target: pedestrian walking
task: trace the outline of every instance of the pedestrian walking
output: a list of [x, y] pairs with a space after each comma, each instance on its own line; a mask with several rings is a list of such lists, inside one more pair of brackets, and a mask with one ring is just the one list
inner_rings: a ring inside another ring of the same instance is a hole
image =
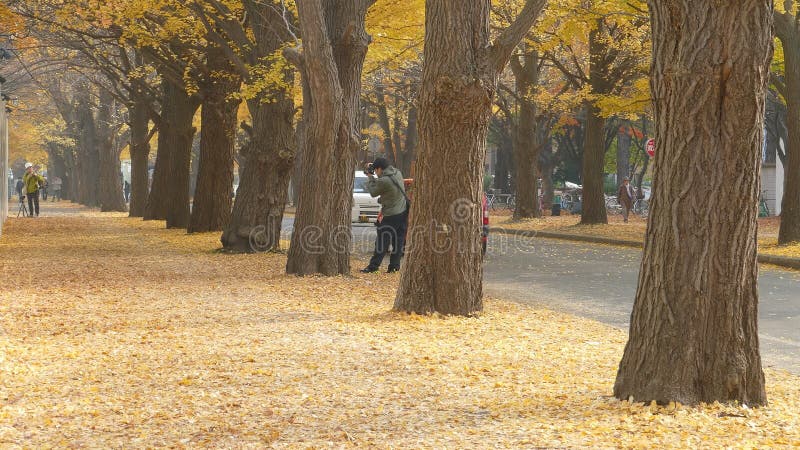
[[630, 181], [628, 177], [625, 177], [622, 184], [619, 188], [617, 197], [619, 202], [622, 207], [622, 212], [625, 224], [626, 222], [627, 224], [630, 211], [632, 209], [635, 198], [635, 193], [633, 188], [630, 184]]
[[40, 186], [44, 184], [45, 180], [41, 175], [37, 174], [34, 166], [30, 163], [25, 163], [26, 172], [23, 177], [23, 181], [25, 188], [25, 194], [28, 200], [29, 214], [30, 217], [39, 217], [39, 196]]
[[131, 187], [130, 183], [126, 180], [125, 179], [123, 186], [123, 190], [124, 194], [125, 202], [128, 203], [130, 198], [130, 193]]

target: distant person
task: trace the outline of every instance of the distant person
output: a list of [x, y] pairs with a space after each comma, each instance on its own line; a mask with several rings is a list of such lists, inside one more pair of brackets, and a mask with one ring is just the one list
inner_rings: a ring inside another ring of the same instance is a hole
[[55, 175], [50, 182], [52, 192], [51, 197], [51, 202], [60, 201], [61, 197], [61, 191], [63, 182], [61, 178]]
[[618, 192], [618, 200], [622, 208], [622, 212], [625, 224], [626, 222], [627, 224], [630, 211], [632, 209], [635, 198], [635, 193], [633, 188], [630, 184], [630, 181], [628, 177], [625, 177], [622, 185], [620, 185]]
[[40, 194], [43, 201], [46, 201], [48, 196], [48, 183], [47, 179], [45, 179], [40, 188]]
[[40, 186], [44, 184], [45, 180], [41, 175], [37, 174], [34, 166], [30, 163], [25, 163], [26, 172], [22, 179], [25, 186], [25, 194], [28, 200], [28, 204], [30, 217], [39, 217], [39, 196]]
[[123, 185], [123, 189], [125, 201], [127, 203], [129, 202], [131, 186], [129, 182], [125, 180]]

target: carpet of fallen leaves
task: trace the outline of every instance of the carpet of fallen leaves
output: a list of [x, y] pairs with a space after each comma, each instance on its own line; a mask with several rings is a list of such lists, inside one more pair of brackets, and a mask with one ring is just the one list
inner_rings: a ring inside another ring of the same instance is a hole
[[0, 298], [0, 448], [150, 448], [155, 447], [280, 448], [518, 448], [522, 447], [661, 448], [772, 448], [800, 446], [800, 379], [784, 371], [766, 371], [770, 406], [758, 409], [718, 405], [661, 407], [617, 401], [610, 394], [626, 333], [588, 320], [499, 300], [487, 300], [486, 313], [477, 318], [420, 317], [390, 312], [397, 276], [384, 274], [331, 278], [298, 278], [282, 275], [286, 257], [280, 254], [232, 255], [217, 253], [218, 233], [190, 235], [154, 223], [62, 206], [61, 215], [8, 221], [0, 242], [3, 288]]
[[[639, 242], [643, 241], [647, 226], [647, 219], [632, 214], [628, 223], [624, 223], [622, 217], [618, 215], [608, 216], [609, 223], [601, 225], [579, 225], [580, 215], [564, 215], [562, 216], [547, 216], [536, 219], [527, 219], [516, 221], [509, 216], [501, 216], [492, 221], [492, 226], [514, 229], [555, 232], [574, 235], [593, 236]], [[777, 237], [780, 225], [780, 217], [759, 218], [759, 253], [771, 255], [796, 258], [800, 258], [800, 243], [781, 246], [777, 246]]]

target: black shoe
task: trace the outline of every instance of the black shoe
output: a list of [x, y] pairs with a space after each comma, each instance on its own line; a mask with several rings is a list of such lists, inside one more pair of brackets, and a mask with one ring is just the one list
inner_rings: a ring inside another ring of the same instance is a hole
[[389, 267], [386, 273], [390, 273], [399, 272], [400, 269], [396, 267]]
[[373, 273], [378, 272], [379, 269], [377, 268], [367, 267], [365, 268], [360, 270], [360, 272], [365, 273]]

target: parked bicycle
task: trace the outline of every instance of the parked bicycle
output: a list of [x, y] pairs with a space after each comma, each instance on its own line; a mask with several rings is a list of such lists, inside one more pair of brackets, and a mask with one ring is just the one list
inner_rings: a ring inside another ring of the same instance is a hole
[[646, 218], [649, 214], [649, 202], [644, 199], [637, 199], [634, 203], [632, 211], [636, 214], [642, 217]]
[[615, 215], [622, 214], [623, 209], [623, 205], [620, 204], [616, 196], [612, 196], [606, 195], [605, 198], [605, 205], [608, 215]]
[[561, 194], [561, 209], [569, 212], [572, 214], [576, 214], [581, 213], [582, 209], [582, 204], [579, 192], [577, 191], [566, 191]]
[[769, 217], [771, 214], [767, 201], [767, 191], [762, 191], [762, 192], [759, 198], [759, 212], [758, 217]]

